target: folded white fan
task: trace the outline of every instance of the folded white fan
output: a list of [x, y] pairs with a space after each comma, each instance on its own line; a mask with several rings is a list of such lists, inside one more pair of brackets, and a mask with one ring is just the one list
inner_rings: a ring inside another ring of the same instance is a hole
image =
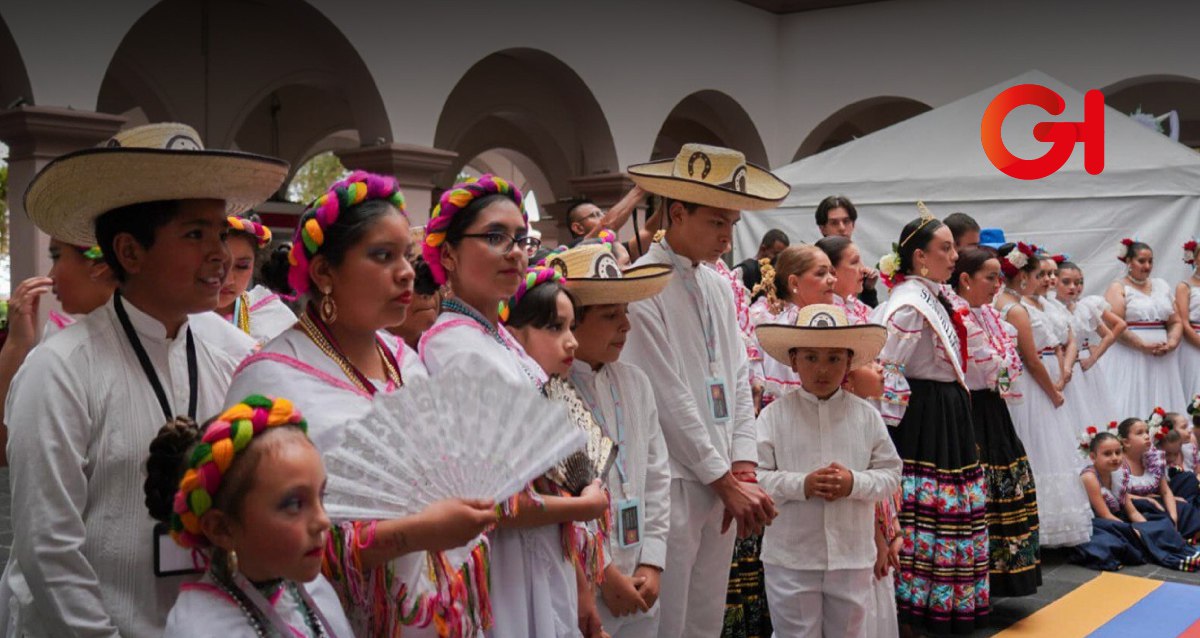
[[450, 498], [476, 498], [504, 501], [586, 444], [585, 434], [571, 424], [563, 404], [545, 398], [530, 387], [516, 386], [494, 376], [466, 376], [448, 380], [412, 379], [396, 392], [376, 395], [371, 411], [360, 420], [347, 423], [342, 445], [322, 455], [327, 474], [326, 511], [333, 520], [367, 520], [395, 518], [415, 514], [433, 502]]

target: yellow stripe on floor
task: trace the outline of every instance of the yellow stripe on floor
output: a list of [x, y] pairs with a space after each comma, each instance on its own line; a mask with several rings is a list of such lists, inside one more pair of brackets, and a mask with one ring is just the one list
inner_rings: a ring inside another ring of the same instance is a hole
[[1160, 581], [1111, 573], [1103, 573], [1073, 590], [1067, 595], [997, 634], [997, 638], [1083, 638], [1135, 604], [1162, 584]]

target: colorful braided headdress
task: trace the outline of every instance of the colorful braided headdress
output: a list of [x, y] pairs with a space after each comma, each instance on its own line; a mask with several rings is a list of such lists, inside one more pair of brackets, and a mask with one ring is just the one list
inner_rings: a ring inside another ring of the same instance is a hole
[[446, 283], [447, 275], [441, 264], [441, 248], [446, 239], [446, 232], [454, 216], [469, 206], [474, 200], [494, 194], [504, 195], [512, 200], [522, 212], [522, 217], [528, 225], [528, 219], [521, 205], [522, 199], [520, 191], [508, 181], [490, 174], [485, 174], [477, 179], [465, 181], [456, 185], [442, 194], [438, 204], [432, 212], [425, 229], [425, 241], [422, 247], [423, 256], [429, 266], [435, 280], [440, 285]]
[[84, 258], [95, 261], [103, 258], [103, 252], [97, 244], [92, 246], [78, 246], [76, 247], [81, 253]]
[[281, 398], [273, 399], [259, 395], [251, 395], [238, 404], [229, 408], [209, 425], [191, 454], [173, 502], [173, 511], [170, 522], [170, 536], [180, 545], [186, 548], [204, 548], [210, 545], [201, 528], [199, 520], [211, 507], [224, 475], [232, 464], [237, 454], [244, 450], [253, 438], [269, 428], [294, 424], [307, 434], [307, 423], [289, 400]]
[[232, 230], [244, 233], [251, 236], [256, 240], [258, 248], [263, 248], [270, 244], [272, 233], [270, 229], [264, 225], [247, 218], [235, 216], [227, 216], [227, 222]]
[[566, 283], [565, 279], [557, 269], [551, 267], [539, 265], [528, 269], [524, 277], [521, 281], [513, 297], [513, 305], [517, 304], [528, 291], [541, 284], [551, 282], [562, 284]]
[[288, 275], [289, 284], [298, 295], [307, 292], [310, 284], [308, 272], [309, 262], [324, 243], [326, 229], [335, 224], [343, 210], [368, 200], [386, 200], [406, 215], [404, 198], [395, 179], [391, 177], [359, 171], [354, 171], [344, 179], [334, 183], [327, 192], [316, 199], [302, 215], [294, 235], [289, 257], [290, 268]]

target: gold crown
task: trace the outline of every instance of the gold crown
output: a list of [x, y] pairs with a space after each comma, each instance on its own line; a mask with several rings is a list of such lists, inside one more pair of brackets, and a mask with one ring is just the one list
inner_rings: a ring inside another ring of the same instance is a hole
[[902, 247], [925, 226], [936, 219], [922, 201], [918, 201], [917, 206], [920, 216], [921, 223], [907, 237], [903, 238], [899, 245]]

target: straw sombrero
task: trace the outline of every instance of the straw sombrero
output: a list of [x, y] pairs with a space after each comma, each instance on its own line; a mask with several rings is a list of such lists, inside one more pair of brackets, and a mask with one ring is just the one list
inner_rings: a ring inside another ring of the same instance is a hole
[[581, 306], [629, 303], [655, 296], [662, 291], [672, 277], [672, 266], [663, 264], [654, 264], [636, 267], [622, 271], [613, 252], [611, 244], [596, 243], [581, 245], [562, 252], [549, 255], [545, 261], [545, 265], [555, 269], [566, 279], [566, 286], [575, 296]]
[[627, 172], [637, 185], [654, 194], [681, 201], [719, 208], [737, 210], [762, 210], [776, 207], [790, 193], [790, 186], [767, 170], [746, 161], [744, 155], [736, 150], [699, 144], [685, 144], [673, 160], [662, 160], [629, 166]]
[[882, 348], [887, 338], [886, 328], [875, 324], [850, 325], [843, 309], [835, 305], [823, 304], [812, 304], [800, 309], [795, 325], [777, 324], [762, 324], [757, 327], [756, 334], [761, 347], [773, 358], [787, 365], [791, 365], [790, 351], [795, 348], [843, 348], [852, 350], [854, 354], [850, 366], [851, 371], [873, 361]]
[[136, 127], [119, 133], [97, 147], [66, 154], [52, 161], [38, 173], [25, 192], [24, 203], [27, 214], [36, 226], [53, 237], [77, 245], [95, 245], [94, 220], [105, 212], [133, 204], [164, 200], [213, 199], [225, 200], [228, 214], [237, 215], [265, 201], [280, 187], [288, 172], [288, 163], [278, 159], [236, 151], [205, 150], [196, 131], [187, 125], [176, 123], [160, 123]]

